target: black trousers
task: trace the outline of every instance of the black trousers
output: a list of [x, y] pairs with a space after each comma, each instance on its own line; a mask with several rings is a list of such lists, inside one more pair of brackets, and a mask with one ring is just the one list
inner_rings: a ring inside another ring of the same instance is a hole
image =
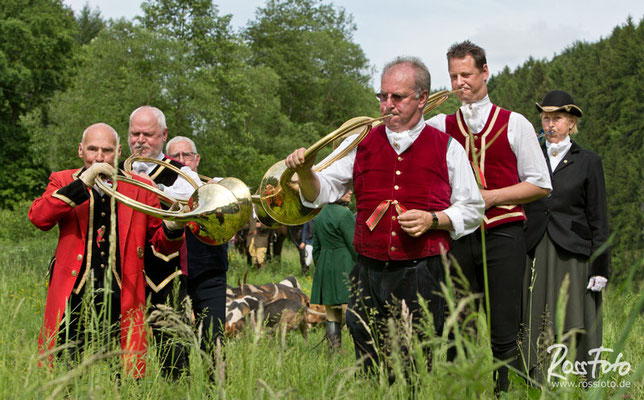
[[[444, 281], [444, 274], [440, 256], [436, 256], [413, 260], [397, 261], [381, 261], [359, 256], [356, 264], [349, 276], [352, 285], [346, 317], [347, 325], [354, 341], [356, 359], [367, 357], [363, 364], [363, 370], [368, 373], [379, 360], [378, 353], [383, 351], [383, 344], [386, 337], [387, 318], [400, 318], [400, 302], [404, 300], [411, 314], [414, 326], [421, 320], [421, 310], [417, 300], [419, 295], [428, 302], [429, 309], [433, 316], [435, 330], [439, 335], [443, 328], [445, 303], [440, 291], [440, 283]], [[391, 307], [397, 305], [397, 313], [392, 313]], [[369, 332], [365, 324], [371, 328], [374, 338]], [[428, 363], [431, 368], [429, 353], [427, 348]], [[379, 348], [373, 345], [374, 340]]]
[[[526, 252], [523, 229], [523, 222], [515, 222], [502, 225], [486, 230], [486, 252], [488, 276], [488, 285], [490, 301], [491, 343], [493, 354], [498, 357], [517, 350], [517, 338], [520, 327], [521, 319], [522, 285], [525, 267]], [[484, 293], [483, 258], [482, 251], [481, 232], [478, 230], [473, 233], [454, 241], [452, 245], [451, 253], [456, 259], [469, 283], [471, 293]]]
[[194, 313], [197, 320], [197, 327], [201, 321], [203, 324], [203, 334], [200, 348], [210, 354], [214, 348], [217, 340], [223, 337], [223, 328], [225, 323], [226, 305], [226, 296], [227, 274], [225, 270], [209, 270], [196, 276], [188, 275], [188, 294], [192, 301]]
[[[173, 337], [173, 334], [165, 331], [162, 322], [156, 323], [152, 322], [150, 325], [154, 339], [158, 348], [162, 374], [167, 377], [178, 378], [188, 367], [188, 350], [185, 344]], [[185, 305], [184, 301], [187, 296], [187, 280], [185, 275], [179, 275], [157, 293], [147, 287], [147, 294], [150, 300], [150, 305], [149, 314], [157, 310], [157, 304], [163, 304], [168, 305], [181, 315], [185, 323], [189, 323], [185, 317]]]

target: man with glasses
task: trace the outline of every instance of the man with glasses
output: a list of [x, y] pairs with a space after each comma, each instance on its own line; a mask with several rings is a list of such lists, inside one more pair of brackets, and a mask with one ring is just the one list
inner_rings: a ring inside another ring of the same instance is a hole
[[[450, 249], [450, 237], [458, 238], [475, 230], [481, 221], [484, 204], [462, 146], [446, 134], [426, 125], [422, 116], [430, 89], [430, 76], [426, 66], [416, 58], [406, 57], [397, 59], [385, 66], [381, 78], [381, 89], [377, 96], [380, 101], [380, 113], [384, 116], [391, 115], [346, 156], [319, 173], [312, 172], [313, 160], [305, 161], [303, 148], [295, 151], [286, 158], [286, 165], [298, 173], [300, 181], [300, 195], [305, 206], [316, 207], [336, 201], [353, 186], [357, 211], [354, 246], [358, 254], [357, 263], [349, 276], [353, 286], [346, 321], [354, 341], [357, 360], [366, 355], [363, 367], [367, 372], [379, 361], [378, 354], [386, 354], [385, 334], [387, 318], [400, 316], [402, 308], [409, 310], [415, 327], [421, 318], [418, 295], [427, 300], [437, 334], [441, 332], [443, 324], [444, 300], [439, 294], [444, 273], [440, 255]], [[332, 154], [342, 151], [356, 136], [350, 136]], [[427, 352], [429, 369], [431, 359]], [[381, 348], [377, 352], [374, 342]], [[365, 324], [371, 327], [371, 335]]]
[[[517, 338], [520, 326], [522, 286], [525, 267], [526, 250], [524, 241], [523, 224], [526, 218], [521, 205], [548, 195], [551, 189], [548, 169], [532, 125], [523, 115], [503, 109], [491, 103], [488, 95], [486, 83], [489, 73], [484, 49], [468, 41], [452, 45], [447, 54], [449, 73], [453, 90], [461, 90], [457, 95], [462, 104], [455, 114], [448, 115], [440, 114], [428, 121], [429, 125], [446, 132], [468, 149], [470, 160], [480, 177], [481, 193], [485, 202], [485, 243], [481, 240], [481, 233], [477, 231], [454, 242], [452, 251], [469, 283], [469, 289], [475, 293], [484, 293], [482, 246], [485, 245], [490, 302], [491, 344], [493, 354], [496, 359], [507, 361], [516, 368], [521, 367], [518, 358]], [[509, 384], [507, 367], [502, 367], [495, 373], [496, 391], [507, 391]], [[455, 354], [452, 348], [447, 357], [453, 359]]]
[[[223, 327], [225, 323], [226, 303], [226, 293], [228, 262], [228, 244], [213, 246], [205, 244], [195, 237], [190, 230], [186, 230], [187, 261], [188, 271], [187, 285], [188, 293], [191, 299], [195, 316], [203, 325], [201, 347], [208, 354], [214, 355], [213, 351], [217, 342], [223, 337]], [[180, 161], [196, 173], [200, 160], [195, 144], [191, 139], [181, 136], [177, 136], [168, 141], [166, 148], [166, 153], [170, 158]], [[216, 182], [216, 178], [208, 182]]]
[[[176, 172], [168, 168], [163, 164], [171, 164], [179, 168], [197, 183], [199, 182], [199, 175], [180, 162], [168, 158], [163, 152], [163, 146], [168, 136], [165, 115], [158, 108], [150, 106], [142, 106], [131, 112], [129, 126], [129, 146], [132, 153], [140, 156], [160, 160], [161, 164], [143, 161], [132, 162], [132, 171], [153, 181], [157, 187], [176, 200], [188, 200], [196, 189]], [[167, 304], [181, 310], [180, 306], [187, 295], [186, 277], [187, 273], [187, 264], [181, 261], [182, 250], [167, 256], [159, 253], [151, 244], [145, 247], [145, 275], [147, 286], [146, 294], [150, 299], [153, 311], [158, 304]], [[171, 339], [153, 324], [153, 332], [161, 349], [162, 373], [178, 377], [187, 364], [187, 355], [183, 346], [173, 344]]]

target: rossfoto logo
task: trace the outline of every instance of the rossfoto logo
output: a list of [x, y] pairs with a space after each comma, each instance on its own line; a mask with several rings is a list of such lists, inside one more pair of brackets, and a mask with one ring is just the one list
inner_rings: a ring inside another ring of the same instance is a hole
[[[547, 348], [547, 353], [553, 353], [552, 359], [548, 369], [547, 382], [551, 383], [552, 378], [558, 378], [566, 382], [569, 375], [576, 375], [585, 377], [590, 380], [597, 379], [600, 369], [603, 374], [615, 371], [621, 376], [627, 375], [631, 369], [631, 365], [629, 362], [622, 360], [623, 354], [619, 353], [614, 363], [600, 358], [603, 353], [612, 353], [613, 349], [601, 347], [589, 350], [588, 353], [593, 359], [589, 361], [571, 361], [566, 359], [568, 352], [568, 347], [564, 344], [553, 344]], [[593, 385], [598, 382], [592, 382]]]

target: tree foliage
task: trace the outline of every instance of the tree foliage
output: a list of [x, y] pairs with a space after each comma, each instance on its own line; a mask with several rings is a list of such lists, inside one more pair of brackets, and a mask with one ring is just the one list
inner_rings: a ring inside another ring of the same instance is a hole
[[[49, 0], [4, 0], [0, 10], [0, 160], [12, 160], [3, 166], [3, 172], [0, 176], [0, 208], [10, 207], [20, 200], [29, 198], [38, 192], [47, 173], [42, 164], [33, 161], [33, 154], [29, 144], [30, 134], [21, 126], [20, 118], [30, 111], [45, 106], [50, 97], [57, 91], [66, 87], [71, 69], [75, 45], [74, 39], [76, 27], [72, 11], [63, 6], [61, 1]], [[39, 115], [46, 122], [47, 113], [43, 112]]]

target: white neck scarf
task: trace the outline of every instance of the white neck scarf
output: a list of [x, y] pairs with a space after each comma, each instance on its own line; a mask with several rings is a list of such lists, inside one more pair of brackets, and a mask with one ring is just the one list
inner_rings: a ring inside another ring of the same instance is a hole
[[464, 104], [459, 108], [471, 133], [480, 133], [483, 129], [487, 121], [492, 105], [488, 95], [487, 95], [482, 99], [473, 103]]
[[418, 137], [425, 126], [425, 120], [421, 117], [417, 125], [408, 130], [400, 132], [394, 132], [387, 128], [385, 129], [388, 140], [395, 152], [399, 155], [408, 149]]
[[547, 141], [546, 142], [547, 153], [548, 155], [552, 171], [556, 169], [560, 161], [562, 160], [569, 150], [572, 144], [570, 137], [566, 136], [564, 139], [557, 143], [551, 143]]

